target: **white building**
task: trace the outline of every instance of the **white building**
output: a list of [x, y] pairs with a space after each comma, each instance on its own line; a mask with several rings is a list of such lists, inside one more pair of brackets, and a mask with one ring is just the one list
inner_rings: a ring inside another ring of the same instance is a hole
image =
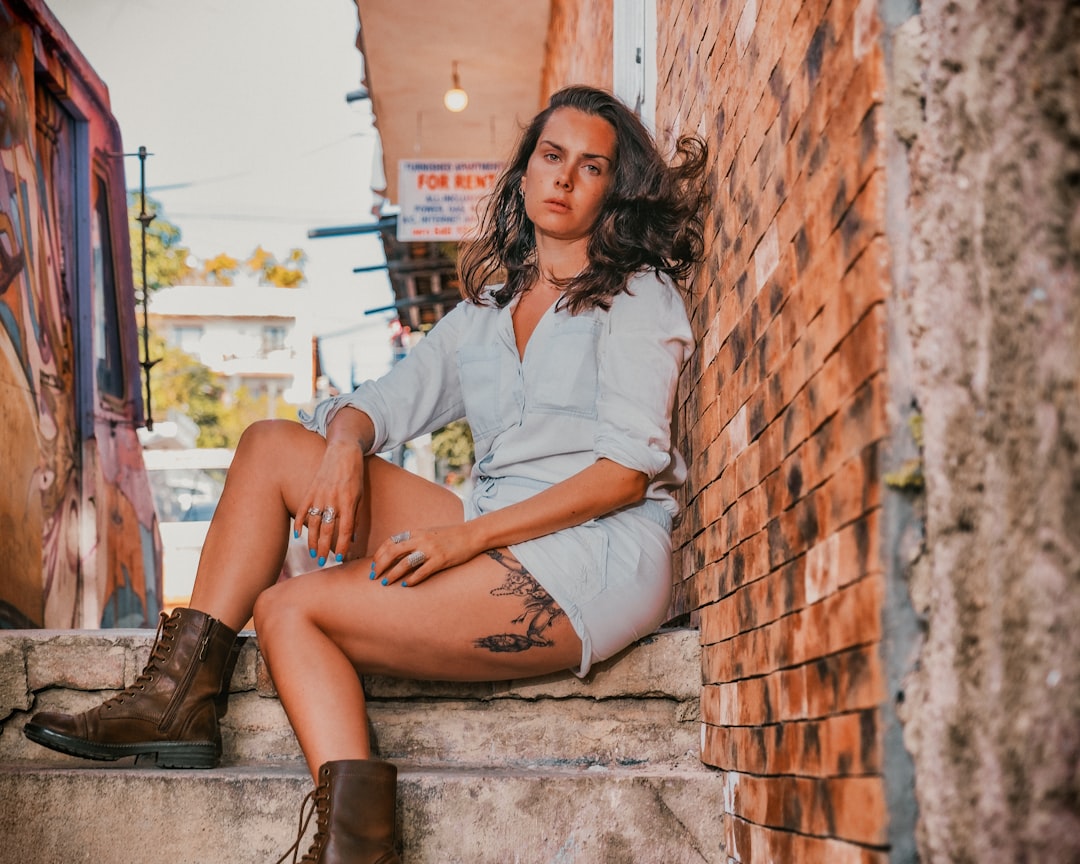
[[151, 327], [170, 344], [179, 348], [224, 377], [230, 394], [245, 386], [253, 396], [281, 397], [294, 405], [308, 404], [314, 396], [315, 356], [313, 320], [309, 313], [312, 300], [308, 287], [280, 288], [238, 279], [236, 284], [228, 286], [181, 285], [161, 289], [151, 295], [148, 310]]

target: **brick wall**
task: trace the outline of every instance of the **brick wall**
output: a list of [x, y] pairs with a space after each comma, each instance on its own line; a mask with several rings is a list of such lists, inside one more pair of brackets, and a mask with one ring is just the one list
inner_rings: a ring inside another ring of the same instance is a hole
[[659, 128], [704, 134], [714, 152], [714, 198], [708, 259], [695, 286], [691, 313], [699, 346], [680, 390], [677, 408], [683, 448], [692, 462], [686, 516], [675, 537], [682, 576], [673, 612], [691, 611], [700, 624], [703, 649], [703, 760], [726, 771], [726, 852], [733, 861], [885, 861], [888, 821], [883, 773], [883, 670], [879, 650], [885, 583], [880, 551], [879, 449], [886, 437], [885, 305], [889, 282], [883, 232], [884, 176], [880, 126], [884, 70], [873, 3], [768, 1], [743, 3], [659, 2]]
[[[698, 346], [681, 384], [676, 409], [681, 446], [690, 464], [685, 516], [676, 533], [677, 579], [671, 616], [689, 615], [700, 627], [703, 647], [702, 758], [725, 772], [726, 795], [717, 817], [728, 860], [742, 862], [885, 862], [889, 806], [883, 776], [885, 683], [880, 648], [885, 587], [881, 547], [880, 453], [888, 434], [885, 326], [889, 273], [884, 237], [883, 60], [874, 3], [779, 0], [658, 0], [658, 138], [694, 131], [708, 141], [713, 158], [708, 257], [692, 287], [691, 310]], [[581, 35], [609, 27], [610, 2], [555, 2], [549, 35], [548, 90], [574, 80], [609, 84], [610, 57], [590, 58]]]
[[552, 0], [544, 70], [542, 76], [540, 104], [545, 104], [548, 96], [562, 87], [573, 84], [583, 84], [610, 89], [613, 85], [613, 8], [610, 2], [598, 2], [594, 0]]

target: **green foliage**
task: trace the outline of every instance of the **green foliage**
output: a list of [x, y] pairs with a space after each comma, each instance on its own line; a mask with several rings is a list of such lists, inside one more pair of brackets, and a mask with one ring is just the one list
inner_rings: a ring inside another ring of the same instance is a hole
[[[159, 288], [179, 284], [193, 272], [187, 262], [191, 252], [181, 242], [181, 230], [161, 215], [161, 205], [154, 199], [146, 198], [146, 212], [154, 217], [148, 224], [146, 234], [147, 270], [146, 277], [148, 292], [152, 293]], [[142, 288], [142, 225], [140, 221], [140, 197], [138, 193], [128, 192], [128, 217], [133, 276], [137, 287]]]
[[432, 448], [434, 456], [449, 468], [458, 469], [471, 466], [474, 458], [474, 446], [471, 430], [466, 421], [460, 420], [451, 423], [439, 430], [432, 433]]

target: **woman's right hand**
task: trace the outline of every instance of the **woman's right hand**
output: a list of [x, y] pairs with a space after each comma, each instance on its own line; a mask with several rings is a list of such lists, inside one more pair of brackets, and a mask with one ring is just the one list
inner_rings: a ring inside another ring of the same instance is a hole
[[297, 537], [303, 527], [307, 526], [309, 551], [322, 567], [327, 561], [343, 561], [351, 545], [362, 495], [364, 475], [364, 451], [355, 441], [328, 441], [323, 458], [294, 516], [294, 533]]
[[[297, 537], [303, 526], [307, 526], [309, 551], [322, 567], [327, 561], [343, 562], [353, 541], [364, 484], [364, 458], [371, 448], [375, 435], [374, 426], [368, 414], [351, 406], [345, 406], [334, 415], [326, 427], [326, 449], [322, 460], [294, 516], [294, 532]], [[327, 512], [332, 512], [332, 518], [327, 518]]]

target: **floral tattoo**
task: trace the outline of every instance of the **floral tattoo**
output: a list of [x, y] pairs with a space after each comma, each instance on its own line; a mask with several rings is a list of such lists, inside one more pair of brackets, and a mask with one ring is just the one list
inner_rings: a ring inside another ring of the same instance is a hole
[[500, 550], [490, 550], [486, 553], [507, 570], [507, 577], [504, 583], [490, 592], [492, 596], [517, 596], [523, 598], [524, 612], [512, 620], [513, 625], [528, 621], [525, 634], [515, 633], [495, 634], [477, 639], [474, 646], [496, 653], [512, 653], [521, 652], [533, 647], [551, 647], [554, 643], [546, 634], [554, 622], [566, 614], [527, 570], [513, 558], [505, 555]]

